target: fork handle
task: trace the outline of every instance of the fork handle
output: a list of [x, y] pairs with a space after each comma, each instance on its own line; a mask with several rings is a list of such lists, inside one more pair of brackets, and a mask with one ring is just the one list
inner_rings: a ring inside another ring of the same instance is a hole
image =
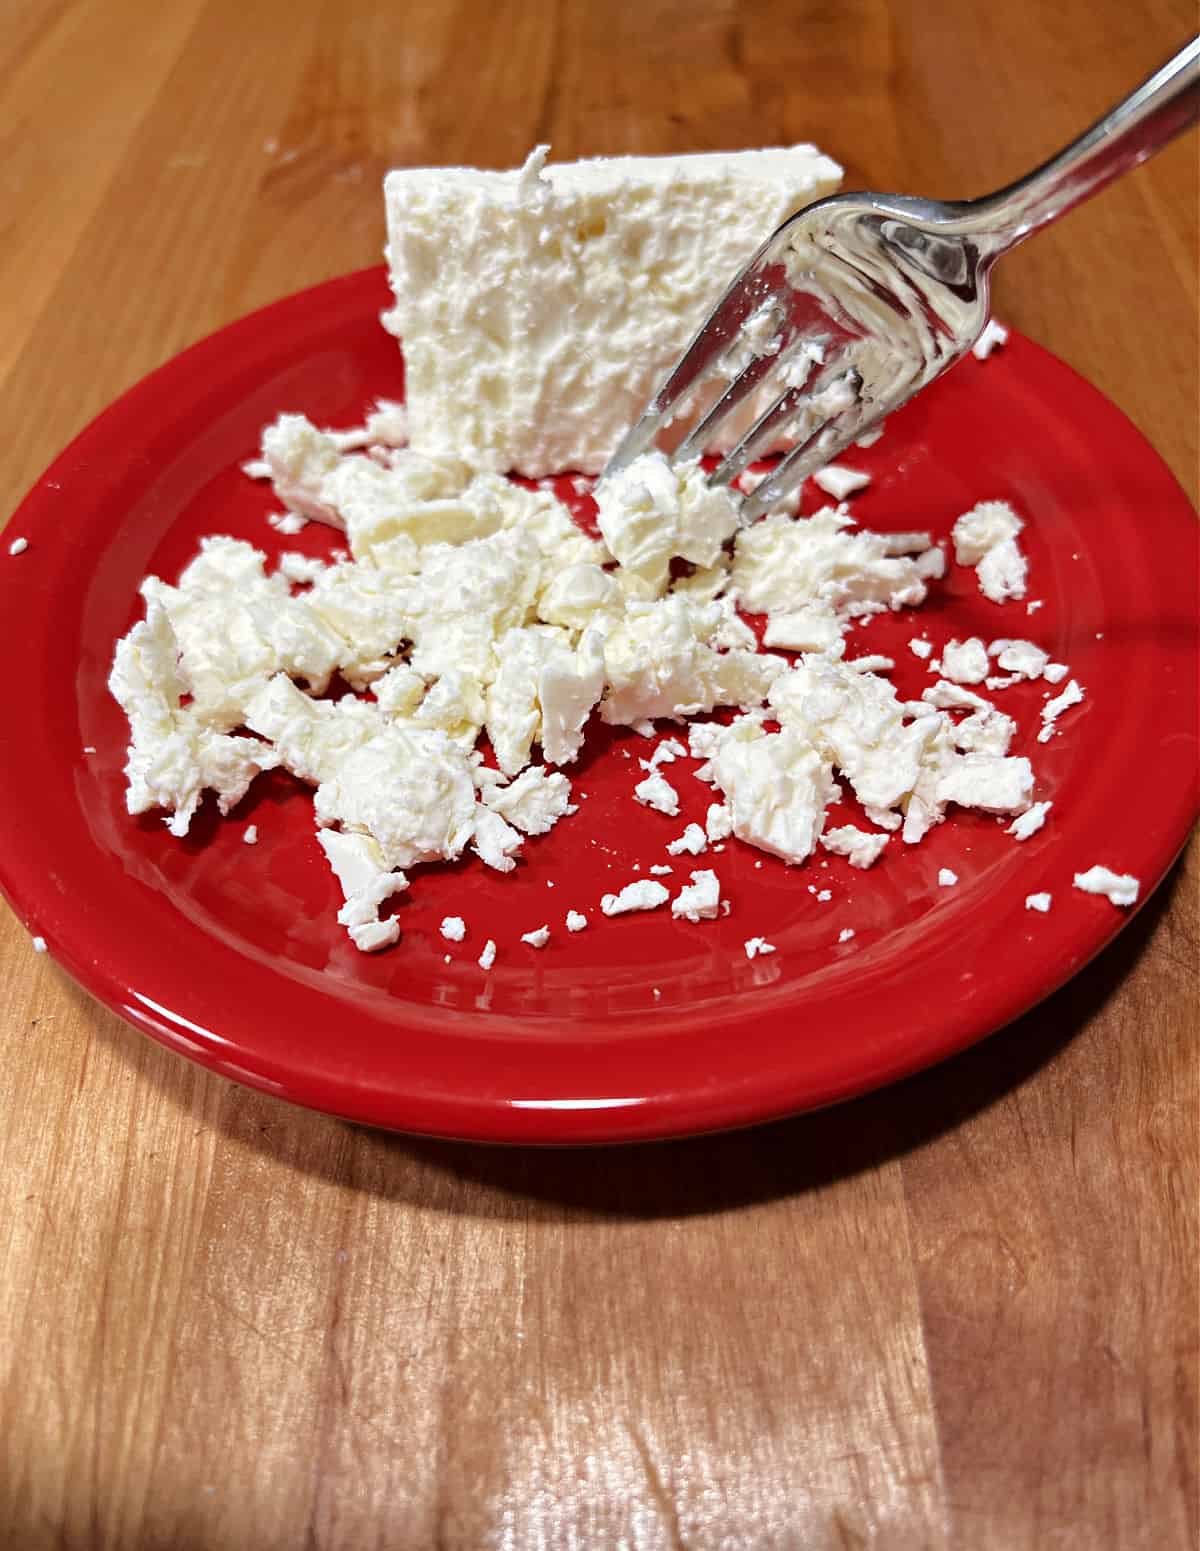
[[994, 257], [1003, 253], [1156, 152], [1200, 118], [1200, 38], [1195, 38], [1110, 112], [1066, 148], [1024, 178], [987, 197], [971, 202], [972, 226], [986, 235]]

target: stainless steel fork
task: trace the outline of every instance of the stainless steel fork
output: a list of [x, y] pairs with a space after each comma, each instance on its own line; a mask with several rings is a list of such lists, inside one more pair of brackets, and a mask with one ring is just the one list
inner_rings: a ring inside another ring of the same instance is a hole
[[772, 400], [728, 451], [709, 479], [726, 486], [784, 435], [795, 445], [740, 505], [746, 523], [779, 503], [792, 489], [961, 358], [977, 339], [987, 320], [991, 268], [1001, 255], [1143, 160], [1195, 122], [1200, 111], [1200, 42], [1198, 37], [1075, 142], [1023, 179], [985, 198], [951, 203], [876, 193], [848, 193], [816, 202], [782, 224], [734, 279], [680, 360], [609, 461], [605, 474], [621, 469], [650, 447], [702, 388], [733, 378], [671, 454], [674, 459], [698, 456], [764, 393]]

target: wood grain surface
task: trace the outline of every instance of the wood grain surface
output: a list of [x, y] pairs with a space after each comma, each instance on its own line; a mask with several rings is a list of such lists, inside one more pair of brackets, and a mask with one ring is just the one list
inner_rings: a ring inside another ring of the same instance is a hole
[[[1184, 1548], [1197, 1546], [1197, 847], [1111, 949], [1039, 1011], [943, 1068], [838, 1110], [733, 1136], [608, 1153], [486, 1150], [372, 1134], [259, 1097], [203, 1073], [124, 1027], [39, 956], [6, 910], [0, 924], [0, 1546], [35, 1548], [632, 1548]], [[0, 38], [0, 505], [6, 513], [58, 449], [114, 395], [190, 341], [280, 294], [376, 260], [382, 240], [379, 176], [392, 163], [514, 164], [540, 138], [562, 155], [737, 148], [812, 138], [846, 164], [849, 183], [948, 196], [976, 194], [1021, 172], [1093, 118], [1187, 38], [1195, 11], [1181, 0], [1006, 0], [979, 7], [941, 1], [419, 0], [391, 7], [350, 0], [5, 0]], [[1197, 452], [1196, 140], [1174, 147], [1001, 266], [996, 310], [1071, 362], [1131, 414], [1194, 496]]]

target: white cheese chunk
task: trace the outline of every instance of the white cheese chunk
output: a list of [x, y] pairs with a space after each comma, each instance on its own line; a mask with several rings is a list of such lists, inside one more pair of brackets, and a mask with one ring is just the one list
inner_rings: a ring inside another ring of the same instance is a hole
[[715, 778], [732, 812], [734, 835], [793, 864], [803, 861], [814, 849], [824, 821], [824, 811], [834, 792], [830, 766], [805, 737], [787, 728], [769, 735], [757, 723], [744, 718], [732, 726], [713, 760]]
[[540, 835], [548, 832], [561, 817], [573, 814], [577, 809], [570, 802], [571, 782], [559, 772], [549, 772], [544, 767], [534, 766], [528, 768], [509, 784], [482, 792], [482, 802], [518, 830], [527, 835]]
[[544, 925], [527, 933], [521, 934], [521, 941], [537, 949], [541, 949], [549, 942], [550, 932], [548, 925]]
[[649, 910], [657, 908], [666, 902], [670, 896], [666, 887], [650, 879], [639, 879], [628, 884], [616, 894], [605, 894], [600, 902], [602, 911], [607, 917], [635, 911]]
[[879, 858], [888, 845], [889, 838], [888, 834], [876, 834], [862, 830], [851, 824], [825, 830], [820, 837], [820, 843], [826, 850], [846, 857], [853, 868], [864, 870], [870, 868]]
[[948, 868], [941, 868], [938, 873], [937, 880], [939, 887], [954, 887], [959, 881], [958, 875], [952, 870]]
[[1118, 874], [1104, 865], [1097, 864], [1085, 871], [1074, 875], [1073, 886], [1081, 891], [1105, 896], [1116, 906], [1127, 907], [1136, 903], [1140, 887], [1138, 879], [1131, 875]]
[[747, 939], [743, 945], [747, 959], [752, 960], [758, 956], [768, 955], [777, 951], [775, 946], [762, 937], [758, 936]]
[[664, 814], [672, 816], [678, 814], [680, 799], [677, 791], [658, 771], [654, 771], [634, 787], [634, 798], [640, 803]]
[[587, 928], [588, 922], [586, 915], [580, 912], [572, 910], [567, 912], [565, 923], [569, 932], [576, 933]]
[[871, 476], [865, 472], [842, 465], [830, 464], [815, 471], [812, 477], [821, 490], [839, 501], [844, 500], [850, 495], [868, 486], [871, 482]]
[[491, 969], [495, 962], [497, 951], [495, 940], [487, 939], [478, 960], [478, 966], [486, 971]]
[[517, 470], [533, 477], [570, 469], [597, 474], [735, 271], [791, 212], [835, 188], [841, 169], [810, 147], [664, 158], [622, 158], [545, 166], [545, 147], [519, 171], [487, 172], [464, 168], [400, 169], [385, 178], [390, 272], [396, 303], [385, 322], [403, 341], [411, 446], [427, 453], [460, 455], [480, 469]]
[[699, 855], [707, 849], [708, 839], [700, 825], [692, 823], [687, 826], [681, 836], [667, 844], [668, 854], [677, 855], [686, 854]]
[[941, 653], [941, 671], [945, 678], [957, 683], [972, 684], [981, 683], [987, 676], [989, 669], [988, 655], [983, 641], [979, 638], [971, 638], [964, 642], [953, 640], [947, 642]]
[[973, 356], [980, 361], [986, 361], [996, 348], [1005, 345], [1009, 336], [1009, 331], [1006, 326], [994, 319], [989, 319], [971, 349]]
[[1053, 805], [1051, 801], [1034, 802], [1026, 811], [1018, 816], [1007, 828], [1007, 832], [1020, 841], [1028, 839], [1044, 825], [1047, 814]]
[[637, 573], [656, 587], [664, 582], [670, 559], [680, 558], [701, 567], [714, 567], [724, 543], [738, 528], [738, 509], [727, 488], [709, 485], [699, 461], [669, 462], [660, 451], [644, 454], [613, 475], [605, 477], [595, 487], [599, 529], [607, 545], [625, 570]]
[[1025, 908], [1043, 913], [1048, 913], [1052, 903], [1052, 895], [1048, 892], [1038, 892], [1025, 896]]
[[717, 918], [720, 912], [720, 887], [716, 872], [709, 870], [700, 870], [691, 872], [691, 883], [684, 886], [670, 904], [673, 916], [695, 923], [704, 920]]
[[442, 919], [439, 929], [441, 936], [448, 941], [461, 942], [466, 938], [466, 924], [462, 917], [454, 916], [447, 916]]
[[1025, 524], [1008, 503], [1000, 500], [988, 500], [978, 504], [955, 521], [952, 531], [956, 561], [959, 565], [976, 566], [993, 547], [1007, 539], [1015, 539]]

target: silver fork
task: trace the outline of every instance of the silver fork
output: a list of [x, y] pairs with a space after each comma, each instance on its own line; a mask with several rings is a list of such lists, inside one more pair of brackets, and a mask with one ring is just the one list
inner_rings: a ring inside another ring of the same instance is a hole
[[976, 341], [987, 320], [990, 272], [998, 257], [1149, 156], [1195, 122], [1200, 111], [1200, 43], [1196, 38], [1080, 138], [1020, 181], [977, 201], [946, 202], [872, 193], [841, 194], [817, 202], [790, 218], [768, 239], [729, 286], [680, 360], [611, 457], [604, 474], [616, 472], [652, 446], [697, 389], [733, 378], [671, 454], [674, 460], [698, 456], [740, 408], [744, 417], [757, 392], [777, 394], [717, 465], [709, 482], [728, 486], [784, 433], [796, 443], [740, 506], [744, 523], [777, 505], [791, 490], [961, 358]]

